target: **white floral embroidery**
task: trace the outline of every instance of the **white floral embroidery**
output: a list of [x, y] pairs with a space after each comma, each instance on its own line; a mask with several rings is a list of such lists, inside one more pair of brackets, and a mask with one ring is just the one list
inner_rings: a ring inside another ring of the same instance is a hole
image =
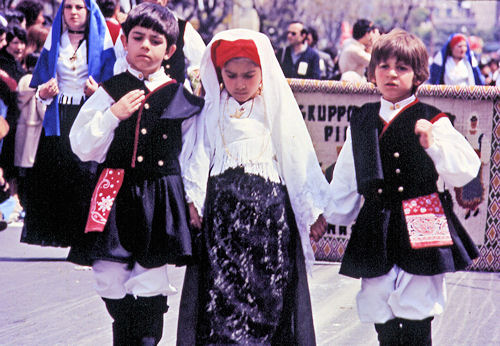
[[101, 202], [97, 202], [98, 208], [99, 211], [102, 212], [109, 211], [111, 208], [113, 204], [114, 200], [114, 198], [110, 196], [108, 196], [101, 198]]

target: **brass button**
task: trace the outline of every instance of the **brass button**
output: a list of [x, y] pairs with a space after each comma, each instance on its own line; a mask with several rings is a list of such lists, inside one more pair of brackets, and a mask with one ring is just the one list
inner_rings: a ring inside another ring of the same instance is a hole
[[146, 135], [147, 133], [147, 129], [146, 128], [142, 128], [141, 130], [141, 134]]
[[395, 171], [396, 174], [400, 174], [401, 172], [401, 171], [398, 167]]
[[144, 77], [142, 73], [139, 73], [138, 77], [139, 79], [143, 79]]
[[377, 191], [378, 194], [382, 194], [383, 193], [383, 189], [381, 188], [380, 187]]
[[167, 134], [163, 134], [162, 137], [162, 138], [166, 140], [168, 137], [168, 135]]
[[393, 156], [395, 157], [393, 158], [399, 158], [400, 156], [399, 152], [394, 152]]
[[138, 156], [137, 159], [138, 162], [142, 162], [144, 160], [143, 156]]
[[398, 192], [400, 192], [400, 193], [404, 191], [404, 188], [401, 186], [398, 187]]
[[148, 103], [145, 103], [144, 105], [144, 109], [148, 110], [150, 107]]
[[163, 166], [164, 165], [164, 161], [163, 160], [159, 160], [158, 163], [159, 166]]

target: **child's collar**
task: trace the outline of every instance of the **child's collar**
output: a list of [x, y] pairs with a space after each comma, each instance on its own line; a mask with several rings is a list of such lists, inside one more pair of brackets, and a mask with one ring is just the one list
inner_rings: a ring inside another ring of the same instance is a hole
[[[147, 81], [152, 82], [159, 78], [161, 78], [165, 76], [164, 68], [160, 66], [160, 69], [153, 73], [149, 75], [146, 79]], [[133, 76], [142, 81], [145, 80], [144, 75], [142, 72], [135, 69], [128, 65], [128, 70]]]
[[415, 95], [411, 95], [411, 96], [407, 98], [396, 103], [393, 103], [384, 99], [385, 98], [381, 97], [381, 112], [383, 111], [387, 111], [391, 112], [395, 110], [399, 110], [403, 108], [411, 103], [416, 99]]

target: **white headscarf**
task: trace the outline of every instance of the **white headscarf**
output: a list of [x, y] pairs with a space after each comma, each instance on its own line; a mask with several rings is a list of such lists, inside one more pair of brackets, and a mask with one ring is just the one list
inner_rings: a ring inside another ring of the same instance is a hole
[[308, 132], [304, 122], [303, 117], [288, 83], [275, 56], [273, 48], [267, 36], [261, 33], [245, 29], [234, 29], [218, 33], [207, 46], [201, 62], [200, 70], [202, 83], [206, 92], [204, 108], [198, 119], [197, 145], [183, 172], [187, 180], [198, 185], [196, 189], [186, 188], [187, 197], [201, 210], [205, 197], [205, 189], [216, 139], [220, 135], [217, 125], [221, 111], [220, 102], [221, 93], [219, 83], [211, 55], [211, 47], [214, 42], [220, 40], [232, 41], [242, 39], [252, 39], [256, 45], [261, 63], [263, 86], [262, 95], [264, 99], [266, 114], [274, 148], [277, 158], [279, 172], [287, 188], [299, 230], [307, 267], [310, 269], [314, 261], [314, 256], [309, 237], [309, 228], [324, 210], [328, 202], [329, 185], [321, 170]]

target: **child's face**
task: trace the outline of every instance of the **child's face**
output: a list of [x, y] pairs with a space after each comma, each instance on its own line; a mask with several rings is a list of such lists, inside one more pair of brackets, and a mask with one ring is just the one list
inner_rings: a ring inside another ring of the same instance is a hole
[[382, 94], [383, 98], [390, 102], [395, 103], [403, 100], [411, 96], [413, 87], [419, 84], [415, 79], [414, 71], [410, 65], [396, 59], [396, 57], [390, 57], [389, 59], [380, 62], [375, 69], [375, 80], [378, 88]]
[[262, 79], [261, 68], [256, 65], [250, 60], [245, 58], [241, 59], [237, 58], [229, 61], [225, 64], [221, 71], [223, 82], [229, 94], [241, 104], [256, 96], [258, 90]]
[[143, 73], [146, 77], [155, 72], [158, 71], [164, 58], [169, 57], [175, 52], [176, 46], [172, 44], [167, 50], [167, 44], [166, 37], [153, 29], [136, 26], [130, 32], [127, 39], [123, 40], [124, 47], [127, 51], [127, 60], [132, 67], [133, 68]]
[[84, 0], [64, 0], [64, 19], [66, 24], [70, 30], [77, 31], [81, 31], [85, 29], [87, 20], [87, 9]]
[[21, 61], [23, 57], [25, 50], [26, 44], [17, 37], [14, 37], [10, 43], [8, 44], [6, 49], [8, 53], [12, 55], [16, 61]]

